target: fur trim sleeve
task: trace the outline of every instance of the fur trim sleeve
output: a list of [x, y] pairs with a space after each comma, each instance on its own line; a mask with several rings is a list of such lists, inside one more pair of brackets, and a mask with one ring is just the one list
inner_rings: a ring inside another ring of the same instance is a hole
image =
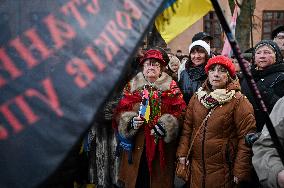
[[130, 138], [134, 136], [138, 131], [139, 130], [129, 129], [129, 124], [132, 118], [136, 116], [138, 116], [139, 115], [135, 112], [129, 111], [131, 112], [126, 112], [122, 113], [120, 118], [119, 121], [118, 130], [119, 134], [125, 138]]
[[164, 138], [165, 143], [169, 143], [177, 138], [179, 131], [179, 126], [177, 118], [170, 114], [164, 114], [159, 118], [158, 122], [160, 122], [164, 125], [166, 132], [166, 136]]

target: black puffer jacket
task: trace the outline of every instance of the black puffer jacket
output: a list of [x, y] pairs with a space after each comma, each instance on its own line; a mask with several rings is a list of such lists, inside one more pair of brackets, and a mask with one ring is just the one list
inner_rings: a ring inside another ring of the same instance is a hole
[[183, 94], [184, 99], [187, 105], [190, 99], [193, 95], [202, 85], [205, 80], [206, 80], [207, 76], [205, 72], [205, 64], [200, 65], [196, 67], [189, 66], [191, 65], [190, 61], [187, 61], [185, 66], [185, 70], [182, 71], [180, 75], [180, 79], [178, 83], [181, 90]]
[[[256, 66], [253, 66], [251, 71], [254, 78], [259, 89], [261, 94], [269, 113], [270, 113], [272, 109], [275, 104], [284, 94], [284, 65], [282, 56], [279, 47], [273, 42], [269, 40], [263, 40], [256, 45], [256, 47], [259, 45], [268, 43], [271, 47], [272, 46], [276, 54], [276, 63], [270, 66], [264, 70], [256, 70]], [[254, 108], [256, 118], [256, 122], [257, 130], [261, 131], [265, 122], [263, 113], [258, 106], [256, 101], [253, 95], [248, 86], [247, 80], [243, 80], [242, 85], [242, 93], [246, 95], [252, 104]], [[255, 57], [253, 52], [253, 59]]]

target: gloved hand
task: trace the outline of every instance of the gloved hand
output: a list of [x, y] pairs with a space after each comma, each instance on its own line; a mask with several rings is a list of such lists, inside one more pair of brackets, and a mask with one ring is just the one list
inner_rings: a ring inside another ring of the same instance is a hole
[[136, 130], [140, 128], [144, 123], [144, 120], [139, 116], [135, 117], [134, 116], [132, 120], [131, 121], [131, 128], [135, 129]]
[[163, 124], [161, 123], [157, 123], [151, 131], [151, 134], [155, 134], [153, 135], [160, 137], [165, 137], [166, 133], [166, 131]]

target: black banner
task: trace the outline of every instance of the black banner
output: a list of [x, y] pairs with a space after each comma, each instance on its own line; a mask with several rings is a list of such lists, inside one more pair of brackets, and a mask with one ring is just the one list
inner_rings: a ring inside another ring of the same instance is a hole
[[1, 1], [0, 6], [0, 142], [0, 187], [34, 187], [46, 179], [57, 167], [77, 140], [88, 128], [97, 110], [117, 83], [126, 63], [149, 24], [157, 14], [159, 8], [164, 0], [53, 0], [14, 0], [12, 1]]

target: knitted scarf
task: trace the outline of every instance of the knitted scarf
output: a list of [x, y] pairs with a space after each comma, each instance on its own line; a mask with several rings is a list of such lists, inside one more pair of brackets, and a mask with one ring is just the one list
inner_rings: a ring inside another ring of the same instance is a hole
[[188, 62], [187, 62], [185, 66], [186, 66], [186, 71], [188, 74], [190, 79], [194, 81], [197, 80], [205, 80], [207, 77], [207, 75], [205, 71], [205, 64], [202, 64], [198, 66], [194, 67]]
[[204, 87], [200, 87], [197, 92], [197, 96], [199, 101], [208, 109], [210, 109], [216, 106], [216, 105], [220, 105], [225, 103], [231, 100], [235, 94], [235, 90], [227, 91], [229, 90], [223, 89], [215, 89], [214, 91], [210, 92], [205, 91], [203, 88]]

